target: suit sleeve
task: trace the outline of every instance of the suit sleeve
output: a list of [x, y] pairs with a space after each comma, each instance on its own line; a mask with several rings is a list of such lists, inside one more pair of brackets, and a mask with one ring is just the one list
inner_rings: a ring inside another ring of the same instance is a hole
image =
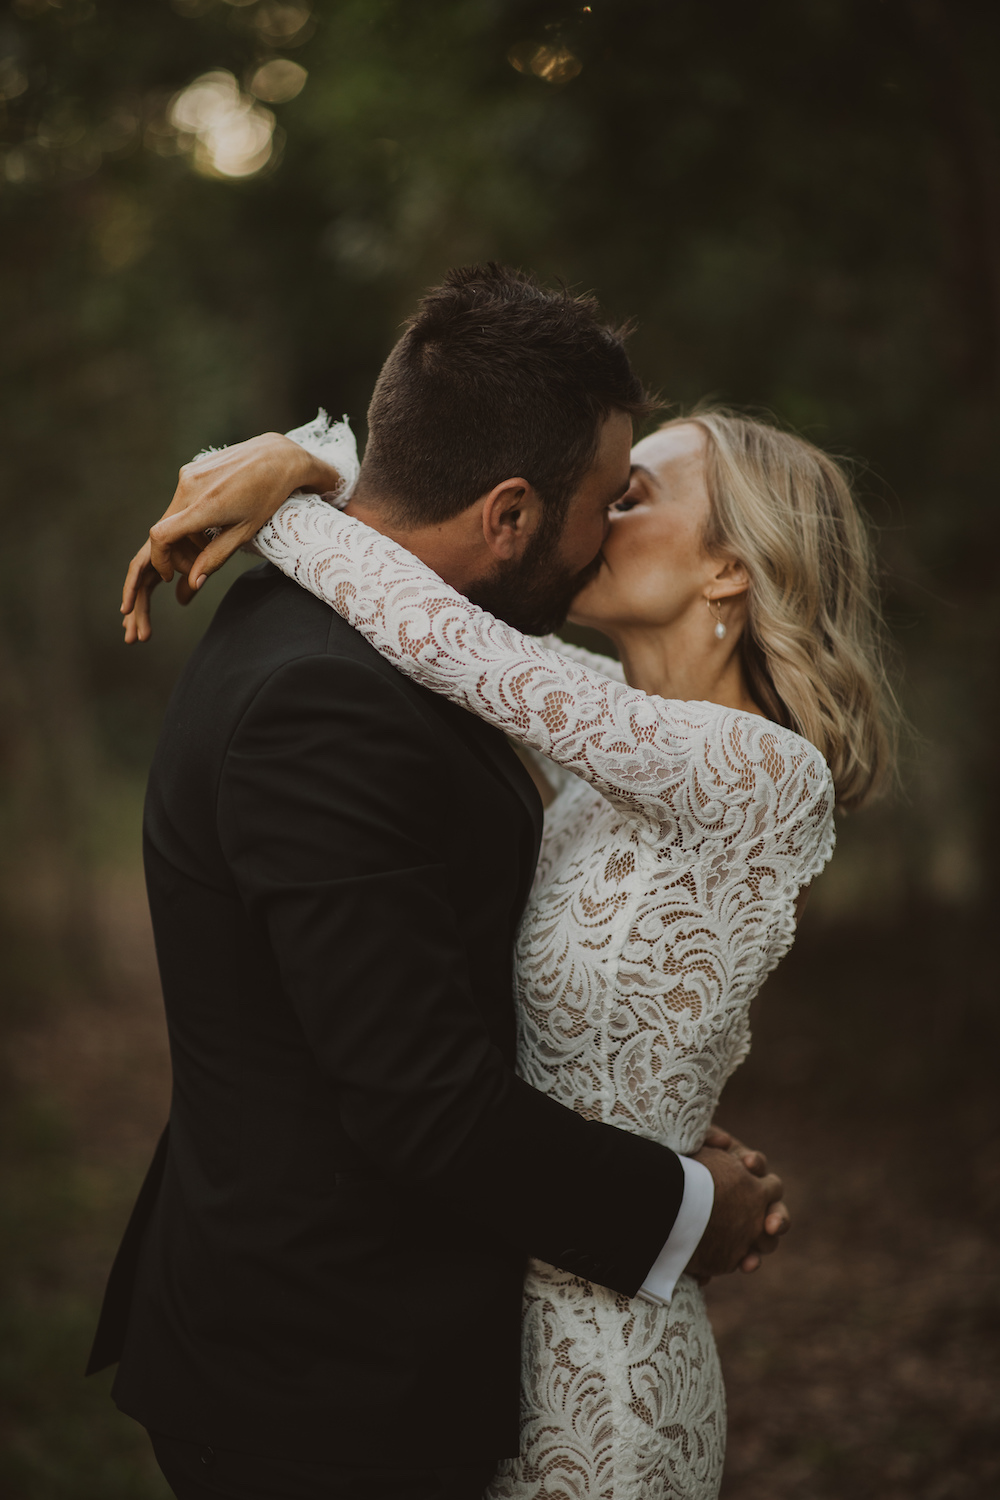
[[289, 1004], [294, 1008], [308, 1045], [338, 1094], [343, 1127], [372, 1167], [501, 1233], [525, 1252], [632, 1296], [667, 1240], [684, 1193], [683, 1172], [677, 1155], [656, 1143], [581, 1117], [516, 1078], [488, 1034], [469, 981], [433, 787], [439, 766], [431, 731], [399, 688], [362, 662], [311, 656], [285, 666], [259, 691], [232, 739], [219, 787], [218, 820], [223, 847], [251, 920], [265, 927]]

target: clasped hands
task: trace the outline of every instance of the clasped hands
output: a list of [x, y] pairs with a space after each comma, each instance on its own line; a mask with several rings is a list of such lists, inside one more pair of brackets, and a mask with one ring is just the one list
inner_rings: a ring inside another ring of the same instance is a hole
[[702, 1285], [714, 1277], [738, 1270], [748, 1273], [758, 1270], [764, 1256], [773, 1253], [790, 1226], [781, 1180], [768, 1170], [767, 1158], [759, 1151], [751, 1150], [726, 1131], [713, 1125], [709, 1130], [702, 1148], [692, 1156], [712, 1173], [715, 1190], [713, 1209], [705, 1232], [686, 1270]]

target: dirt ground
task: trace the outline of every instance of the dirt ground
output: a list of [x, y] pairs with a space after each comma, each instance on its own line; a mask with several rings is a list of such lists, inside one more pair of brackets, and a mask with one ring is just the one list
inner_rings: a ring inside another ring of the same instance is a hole
[[[857, 962], [820, 932], [771, 984], [762, 1000], [753, 1056], [728, 1089], [720, 1119], [750, 1143], [764, 1148], [785, 1180], [795, 1227], [778, 1254], [757, 1275], [716, 1282], [708, 1293], [727, 1381], [730, 1431], [724, 1500], [992, 1500], [1000, 1494], [1000, 1363], [996, 1209], [1000, 1180], [991, 1105], [978, 1087], [934, 1089], [935, 1066], [917, 1066], [890, 1045], [898, 1023], [910, 1039], [924, 1025], [918, 1008], [891, 1001], [877, 973], [849, 987]], [[26, 1242], [13, 1274], [20, 1311], [5, 1360], [14, 1409], [2, 1421], [8, 1456], [0, 1472], [11, 1500], [160, 1500], [166, 1493], [149, 1462], [141, 1434], [107, 1402], [107, 1376], [83, 1385], [78, 1376], [108, 1260], [167, 1108], [168, 1068], [144, 893], [136, 876], [121, 876], [102, 895], [100, 918], [110, 973], [102, 994], [53, 1005], [17, 1037], [16, 1067], [27, 1096], [41, 1099], [59, 1124], [56, 1147], [36, 1147], [44, 1166], [17, 1180]], [[855, 1044], [874, 1054], [846, 1088], [840, 1074]], [[962, 1038], [937, 1036], [933, 1044], [960, 1047]], [[876, 995], [882, 1006], [877, 1026], [870, 1020]]]

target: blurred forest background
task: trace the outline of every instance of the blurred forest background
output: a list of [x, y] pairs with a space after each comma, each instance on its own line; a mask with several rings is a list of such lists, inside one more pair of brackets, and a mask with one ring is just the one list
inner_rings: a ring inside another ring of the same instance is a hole
[[762, 996], [753, 1058], [729, 1088], [722, 1119], [769, 1152], [788, 1184], [797, 1225], [782, 1254], [759, 1275], [710, 1289], [731, 1400], [726, 1500], [975, 1500], [1000, 1493], [998, 1216], [996, 911], [1000, 888], [1000, 779], [997, 775], [1000, 515], [1000, 10], [970, 0], [596, 0], [592, 6], [477, 0], [12, 0], [0, 13], [0, 358], [3, 551], [0, 579], [0, 853], [2, 1013], [0, 1487], [11, 1500], [163, 1500], [142, 1433], [110, 1406], [107, 1377], [80, 1379], [105, 1272], [167, 1105], [168, 1073], [138, 855], [144, 776], [169, 688], [227, 580], [184, 613], [162, 595], [153, 643], [125, 651], [116, 614], [123, 567], [171, 496], [177, 467], [198, 449], [307, 420], [321, 404], [362, 431], [368, 392], [403, 315], [448, 265], [493, 256], [597, 291], [611, 313], [638, 317], [633, 353], [644, 376], [679, 405], [708, 394], [765, 410], [854, 461], [880, 544], [890, 624], [900, 652], [903, 700], [914, 726], [899, 800], [842, 823], [840, 854], [815, 890], [796, 951]]

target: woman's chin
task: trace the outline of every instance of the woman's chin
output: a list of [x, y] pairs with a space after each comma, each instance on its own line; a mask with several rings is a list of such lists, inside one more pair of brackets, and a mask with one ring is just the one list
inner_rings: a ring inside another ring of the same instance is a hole
[[589, 609], [578, 608], [574, 602], [567, 615], [567, 623], [575, 626], [600, 629], [600, 619]]
[[601, 606], [601, 575], [599, 574], [584, 585], [573, 599], [567, 617], [568, 621], [574, 625], [585, 626], [599, 629], [604, 616]]

